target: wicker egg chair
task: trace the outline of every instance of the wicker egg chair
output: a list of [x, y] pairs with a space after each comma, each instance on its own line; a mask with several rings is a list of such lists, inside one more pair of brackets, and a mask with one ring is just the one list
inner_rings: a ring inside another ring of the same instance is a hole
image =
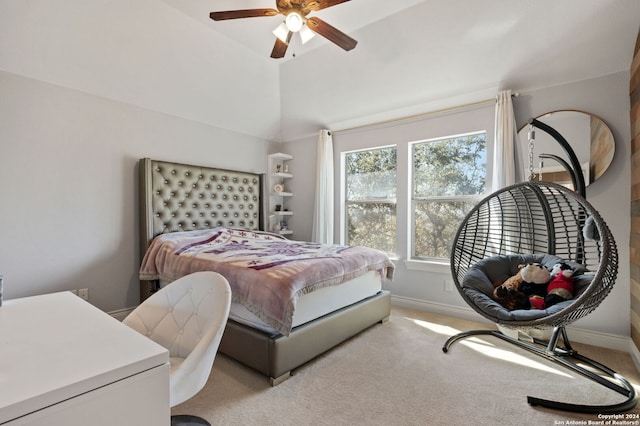
[[[620, 412], [633, 408], [637, 401], [635, 390], [626, 379], [604, 365], [578, 354], [570, 345], [565, 327], [592, 312], [610, 292], [617, 276], [618, 264], [617, 248], [610, 230], [598, 212], [579, 194], [555, 183], [533, 181], [520, 183], [504, 188], [490, 195], [474, 207], [462, 222], [455, 237], [451, 255], [451, 270], [455, 284], [461, 296], [477, 313], [503, 327], [511, 330], [552, 329], [548, 342], [533, 337], [528, 342], [498, 330], [479, 330], [463, 332], [448, 339], [442, 349], [446, 353], [454, 342], [469, 336], [488, 335], [494, 336], [567, 367], [626, 397], [624, 402], [611, 405], [582, 405], [528, 397], [529, 404], [568, 411], [592, 413]], [[492, 298], [494, 283], [501, 282], [518, 271], [518, 264], [536, 262], [551, 266], [559, 260], [568, 261], [576, 271], [574, 277], [575, 288], [574, 297], [544, 310], [507, 310]], [[572, 359], [592, 367], [587, 369], [575, 363]]]

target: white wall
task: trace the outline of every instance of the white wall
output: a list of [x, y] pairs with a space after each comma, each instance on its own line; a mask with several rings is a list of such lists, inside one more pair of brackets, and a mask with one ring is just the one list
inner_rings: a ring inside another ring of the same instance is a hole
[[[576, 29], [566, 27], [540, 33], [535, 46], [517, 45], [510, 36], [523, 32], [516, 9], [501, 15], [477, 5], [465, 10], [477, 24], [458, 33], [468, 41], [476, 39], [486, 24], [501, 21], [511, 23], [501, 36], [508, 38], [504, 51], [491, 50], [489, 42], [478, 49], [460, 40], [441, 40], [427, 32], [458, 24], [456, 17], [435, 13], [430, 2], [407, 11], [415, 22], [408, 34], [399, 19], [385, 20], [381, 27], [364, 27], [355, 34], [361, 44], [349, 55], [331, 46], [280, 65], [197, 22], [165, 2], [116, 0], [0, 0], [0, 219], [0, 273], [5, 275], [6, 297], [18, 297], [58, 290], [89, 287], [91, 301], [106, 311], [137, 304], [137, 228], [136, 159], [148, 157], [254, 171], [266, 171], [265, 153], [283, 150], [296, 155], [291, 164], [295, 238], [310, 239], [315, 171], [315, 136], [305, 136], [333, 123], [378, 121], [401, 110], [415, 112], [430, 103], [441, 102], [448, 106], [482, 99], [498, 83], [519, 91], [526, 84], [538, 87], [561, 80], [561, 70], [573, 65], [572, 75], [586, 77], [604, 73], [636, 35], [623, 30], [637, 16], [638, 2], [627, 0], [613, 8], [624, 15], [624, 24], [606, 40], [589, 42], [589, 56], [573, 52]], [[628, 258], [629, 219], [628, 80], [625, 72], [595, 79], [541, 90], [524, 90], [516, 105], [519, 122], [553, 109], [574, 108], [597, 114], [612, 126], [619, 147], [611, 171], [587, 193], [614, 229], [622, 259]], [[343, 150], [375, 144], [402, 143], [440, 133], [461, 132], [453, 123], [473, 124], [467, 116], [450, 115], [433, 128], [435, 120], [336, 134], [335, 143]], [[463, 305], [457, 294], [442, 290], [445, 275], [408, 271], [400, 265], [393, 289], [401, 296], [453, 306]], [[622, 263], [617, 287], [601, 309], [584, 322], [594, 329], [625, 334], [628, 330], [628, 264]], [[446, 67], [424, 68], [442, 53], [464, 47], [468, 49]], [[497, 54], [507, 67], [499, 76], [481, 65], [483, 58], [493, 61]], [[550, 42], [564, 47], [562, 60], [541, 60]], [[269, 142], [282, 133], [283, 140], [306, 137], [280, 148]], [[418, 40], [418, 50], [406, 48], [402, 38]], [[598, 22], [610, 15], [585, 16], [585, 22]], [[537, 22], [544, 24], [549, 12], [537, 10]], [[397, 43], [383, 44], [391, 35], [401, 38]], [[608, 39], [625, 41], [610, 46]], [[425, 88], [426, 81], [436, 84], [432, 89]], [[480, 73], [481, 80], [466, 78]], [[596, 65], [587, 59], [598, 57]], [[399, 159], [406, 168], [406, 157]]]
[[536, 117], [548, 111], [564, 109], [576, 109], [591, 113], [601, 118], [611, 128], [616, 142], [614, 159], [608, 171], [599, 179], [587, 188], [586, 198], [600, 213], [611, 229], [617, 243], [619, 262], [618, 278], [611, 293], [594, 313], [577, 322], [576, 327], [628, 336], [630, 332], [630, 270], [629, 263], [630, 217], [630, 125], [629, 72], [621, 72], [602, 77], [538, 90], [524, 91], [525, 95], [517, 99], [515, 106], [518, 125], [523, 126], [530, 117]]
[[519, 88], [542, 87], [609, 74], [628, 69], [637, 32], [640, 3], [636, 0], [495, 1], [491, 0], [456, 2], [445, 0], [432, 0], [421, 2], [401, 12], [349, 33], [358, 41], [357, 48], [347, 53], [334, 46], [327, 46], [284, 63], [281, 67], [282, 133], [284, 142], [307, 137], [318, 128], [342, 121], [365, 123], [370, 116], [402, 109], [411, 110], [416, 106], [498, 86]]
[[[595, 313], [575, 323], [577, 327], [625, 336], [629, 334], [629, 264], [629, 207], [630, 175], [628, 72], [621, 72], [570, 84], [542, 89], [524, 89], [514, 103], [518, 126], [523, 126], [529, 119], [550, 111], [562, 109], [579, 109], [599, 116], [611, 127], [616, 141], [616, 152], [613, 163], [605, 176], [587, 188], [587, 198], [600, 212], [611, 228], [617, 242], [620, 258], [618, 279], [612, 292]], [[338, 165], [341, 151], [393, 144], [398, 144], [398, 192], [400, 200], [407, 193], [408, 185], [406, 180], [408, 159], [406, 144], [415, 140], [485, 129], [489, 140], [493, 139], [494, 105], [431, 116], [425, 119], [334, 133], [335, 160]], [[466, 306], [457, 292], [444, 291], [444, 280], [449, 278], [449, 272], [435, 273], [407, 269], [404, 261], [407, 257], [407, 206], [398, 203], [399, 260], [395, 280], [387, 286], [393, 294], [429, 306], [441, 306], [455, 311]], [[310, 173], [315, 173], [315, 147], [317, 136], [283, 144], [283, 150], [296, 156], [291, 163], [292, 170], [305, 170], [304, 174], [298, 172], [292, 183], [295, 195], [291, 203], [295, 216], [296, 239], [310, 239], [313, 208], [314, 186]], [[339, 192], [339, 170], [336, 170], [336, 206]], [[336, 228], [336, 239], [340, 232]]]
[[259, 55], [237, 42], [226, 37], [164, 2], [156, 0], [34, 0], [26, 1], [0, 0], [0, 70], [6, 71], [131, 104], [265, 139], [275, 138], [280, 130], [280, 95], [278, 63], [265, 55]]
[[92, 0], [26, 1], [0, 0], [0, 219], [0, 272], [5, 278], [5, 298], [12, 298], [69, 289], [90, 288], [90, 301], [105, 311], [131, 307], [138, 303], [137, 159], [147, 157], [265, 173], [270, 140], [280, 132], [279, 72], [277, 63], [214, 31], [166, 3], [154, 0]]
[[110, 311], [134, 306], [138, 303], [139, 285], [137, 160], [142, 157], [266, 173], [266, 155], [271, 145], [264, 140], [31, 79], [0, 71], [0, 274], [4, 274], [4, 295], [7, 299], [70, 289], [89, 288], [90, 301], [103, 310]]

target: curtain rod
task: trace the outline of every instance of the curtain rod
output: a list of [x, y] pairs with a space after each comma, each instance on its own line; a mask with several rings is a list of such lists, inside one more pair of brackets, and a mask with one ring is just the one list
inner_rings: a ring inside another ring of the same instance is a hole
[[[413, 115], [393, 119], [357, 126], [331, 131], [330, 134], [345, 132], [369, 127], [373, 127], [381, 125], [388, 124], [410, 120], [453, 111], [469, 108], [497, 101], [497, 96], [494, 98], [488, 99], [451, 107], [441, 109]], [[521, 93], [515, 92], [511, 97], [518, 97]]]

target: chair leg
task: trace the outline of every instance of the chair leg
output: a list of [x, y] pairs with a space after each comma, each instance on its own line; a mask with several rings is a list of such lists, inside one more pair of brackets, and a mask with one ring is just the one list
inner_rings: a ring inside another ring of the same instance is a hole
[[188, 415], [175, 415], [171, 417], [171, 426], [212, 426], [209, 422], [202, 418], [196, 416]]
[[[534, 338], [535, 345], [515, 339], [495, 330], [476, 330], [459, 333], [449, 338], [442, 348], [443, 352], [447, 353], [451, 345], [457, 341], [467, 337], [482, 335], [494, 336], [542, 357], [546, 358], [578, 373], [626, 397], [625, 401], [617, 404], [603, 405], [592, 405], [574, 404], [554, 401], [528, 396], [527, 400], [530, 405], [560, 410], [585, 413], [614, 413], [629, 410], [636, 406], [638, 399], [634, 387], [622, 376], [604, 365], [584, 356], [578, 354], [571, 346], [564, 327], [556, 327], [553, 332], [551, 338], [547, 343]], [[575, 359], [599, 372], [598, 374], [575, 363], [570, 358]], [[558, 342], [562, 337], [564, 347], [558, 347]], [[602, 377], [607, 375], [611, 380]]]

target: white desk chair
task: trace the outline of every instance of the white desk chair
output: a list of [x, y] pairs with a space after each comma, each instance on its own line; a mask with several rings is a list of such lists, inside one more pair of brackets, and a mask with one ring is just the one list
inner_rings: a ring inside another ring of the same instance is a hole
[[[231, 291], [227, 280], [220, 274], [213, 272], [197, 272], [181, 278], [164, 287], [147, 299], [125, 318], [122, 322], [169, 350], [171, 368], [170, 377], [170, 406], [173, 407], [191, 398], [204, 387], [208, 379], [228, 318], [231, 300]], [[172, 416], [172, 425], [184, 424], [189, 425], [210, 425], [206, 420], [193, 416]]]

